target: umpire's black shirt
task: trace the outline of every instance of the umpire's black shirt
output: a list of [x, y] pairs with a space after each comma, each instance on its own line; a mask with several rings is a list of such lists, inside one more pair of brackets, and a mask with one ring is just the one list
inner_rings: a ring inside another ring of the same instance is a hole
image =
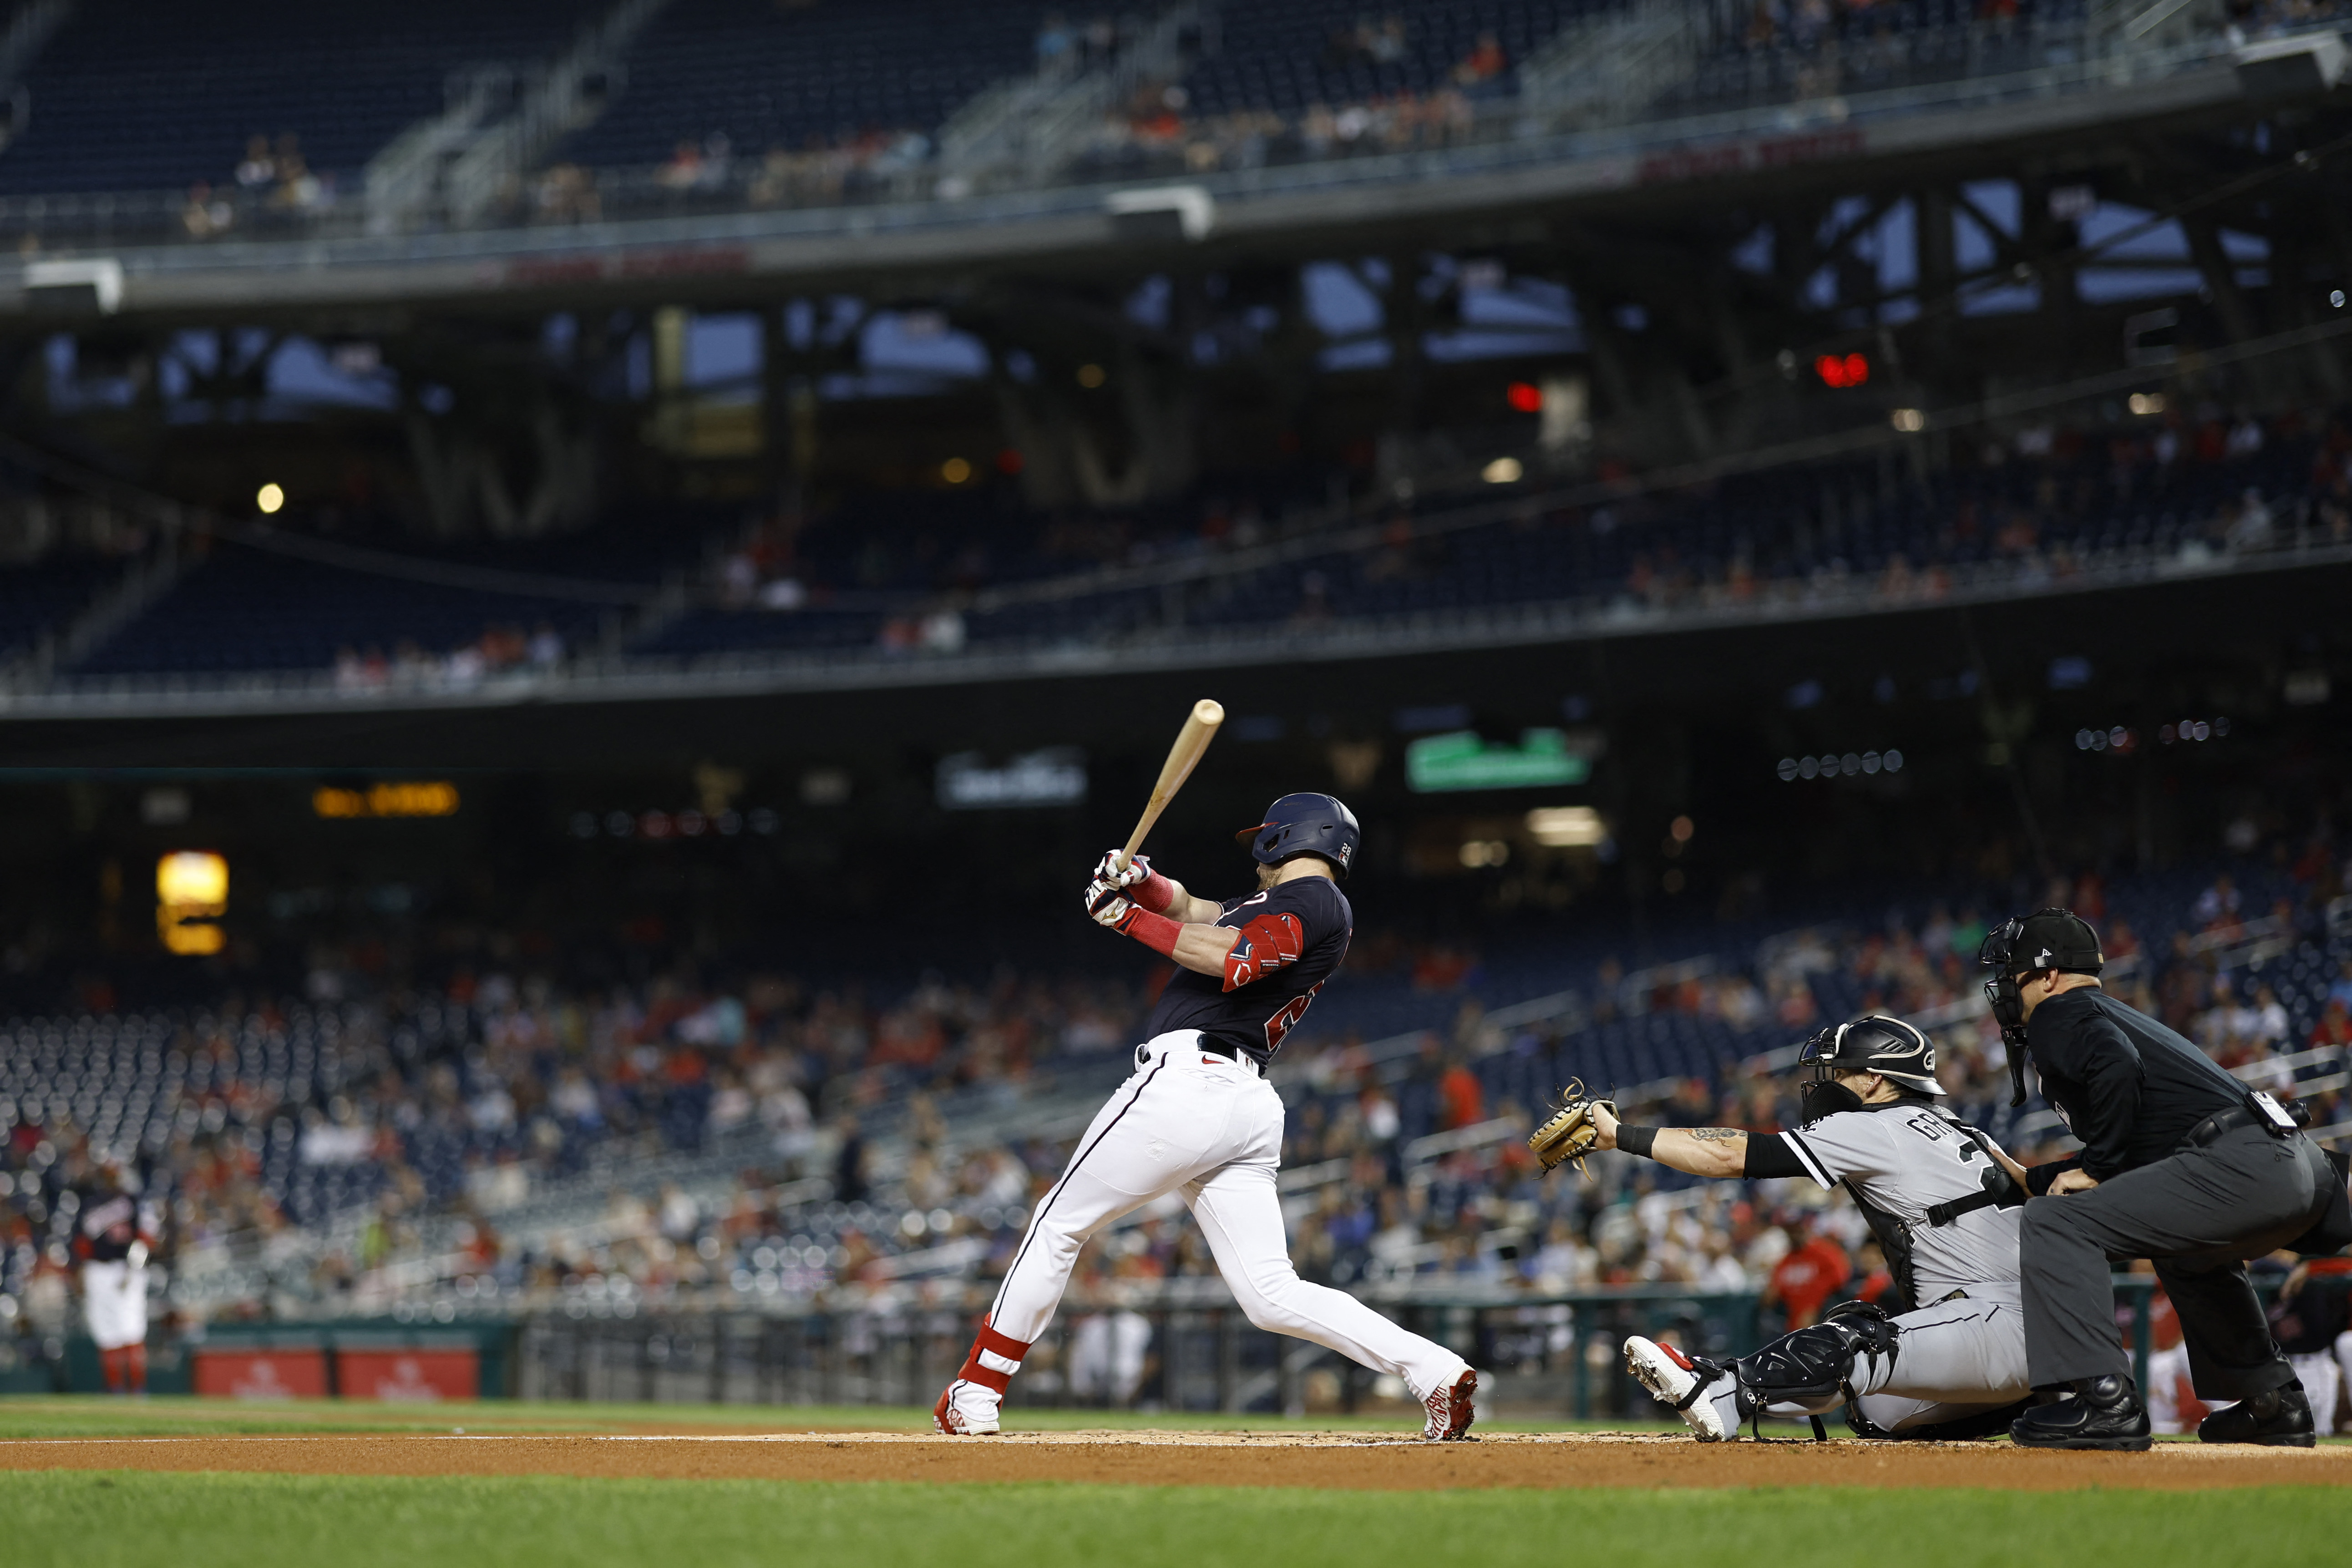
[[2029, 1050], [2044, 1093], [2082, 1144], [2081, 1167], [2101, 1181], [2174, 1155], [2191, 1128], [2211, 1114], [2247, 1104], [2247, 1089], [2184, 1037], [2093, 987], [2084, 987], [2046, 999], [2036, 1007], [2027, 1024]]

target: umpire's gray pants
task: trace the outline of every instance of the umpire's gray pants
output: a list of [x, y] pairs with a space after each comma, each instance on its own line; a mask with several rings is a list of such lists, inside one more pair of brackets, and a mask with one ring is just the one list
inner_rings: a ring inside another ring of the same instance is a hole
[[2316, 1145], [2302, 1136], [2281, 1138], [2260, 1127], [2245, 1127], [2075, 1194], [2033, 1198], [2024, 1207], [2021, 1228], [2021, 1265], [2027, 1354], [2032, 1384], [2044, 1388], [2132, 1370], [2116, 1326], [2109, 1260], [2149, 1258], [2179, 1318], [2197, 1395], [2206, 1400], [2241, 1400], [2294, 1382], [2294, 1372], [2277, 1345], [2242, 1264], [2297, 1238], [2317, 1219], [2334, 1172]]

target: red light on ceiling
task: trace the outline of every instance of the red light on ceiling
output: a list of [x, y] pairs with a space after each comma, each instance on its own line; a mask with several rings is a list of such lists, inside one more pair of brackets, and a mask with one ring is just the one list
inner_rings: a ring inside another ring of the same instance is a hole
[[1507, 397], [1509, 406], [1516, 411], [1528, 413], [1540, 413], [1544, 400], [1540, 389], [1534, 384], [1523, 382], [1514, 382], [1507, 387]]
[[1840, 356], [1824, 354], [1815, 360], [1813, 367], [1823, 384], [1834, 389], [1843, 389], [1864, 385], [1869, 378], [1869, 362], [1864, 355], [1858, 352]]

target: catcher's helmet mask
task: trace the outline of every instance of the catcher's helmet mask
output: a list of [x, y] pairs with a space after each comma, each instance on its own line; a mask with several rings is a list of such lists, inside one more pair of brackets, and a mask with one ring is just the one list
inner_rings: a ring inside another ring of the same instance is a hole
[[2012, 1081], [2012, 1107], [2025, 1103], [2024, 1068], [2027, 1051], [2026, 1022], [2019, 977], [2047, 972], [2098, 975], [2104, 967], [2104, 956], [2095, 929], [2069, 909], [2046, 907], [2027, 917], [2012, 917], [1988, 933], [1979, 947], [1979, 963], [1994, 970], [1983, 988], [2000, 1031]]
[[1798, 1064], [1810, 1071], [1801, 1092], [1804, 1120], [1808, 1124], [1837, 1112], [1863, 1109], [1861, 1096], [1834, 1079], [1839, 1072], [1873, 1072], [1914, 1096], [1942, 1097], [1948, 1092], [1935, 1076], [1936, 1056], [1934, 1043], [1916, 1027], [1901, 1019], [1874, 1013], [1823, 1030], [1802, 1046]]
[[1360, 842], [1360, 827], [1352, 811], [1333, 796], [1303, 791], [1280, 797], [1267, 809], [1265, 820], [1234, 834], [1236, 841], [1249, 844], [1255, 861], [1270, 867], [1304, 854], [1313, 853], [1328, 862], [1340, 876], [1348, 875]]

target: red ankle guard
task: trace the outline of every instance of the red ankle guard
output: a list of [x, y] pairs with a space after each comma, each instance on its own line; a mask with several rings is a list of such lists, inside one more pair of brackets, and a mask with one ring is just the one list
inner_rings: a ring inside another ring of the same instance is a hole
[[[1007, 1389], [1010, 1376], [1031, 1347], [1030, 1343], [1013, 1340], [983, 1322], [958, 1377], [1003, 1393]], [[1000, 1370], [982, 1364], [981, 1358], [984, 1352], [1014, 1364], [1013, 1367]]]

